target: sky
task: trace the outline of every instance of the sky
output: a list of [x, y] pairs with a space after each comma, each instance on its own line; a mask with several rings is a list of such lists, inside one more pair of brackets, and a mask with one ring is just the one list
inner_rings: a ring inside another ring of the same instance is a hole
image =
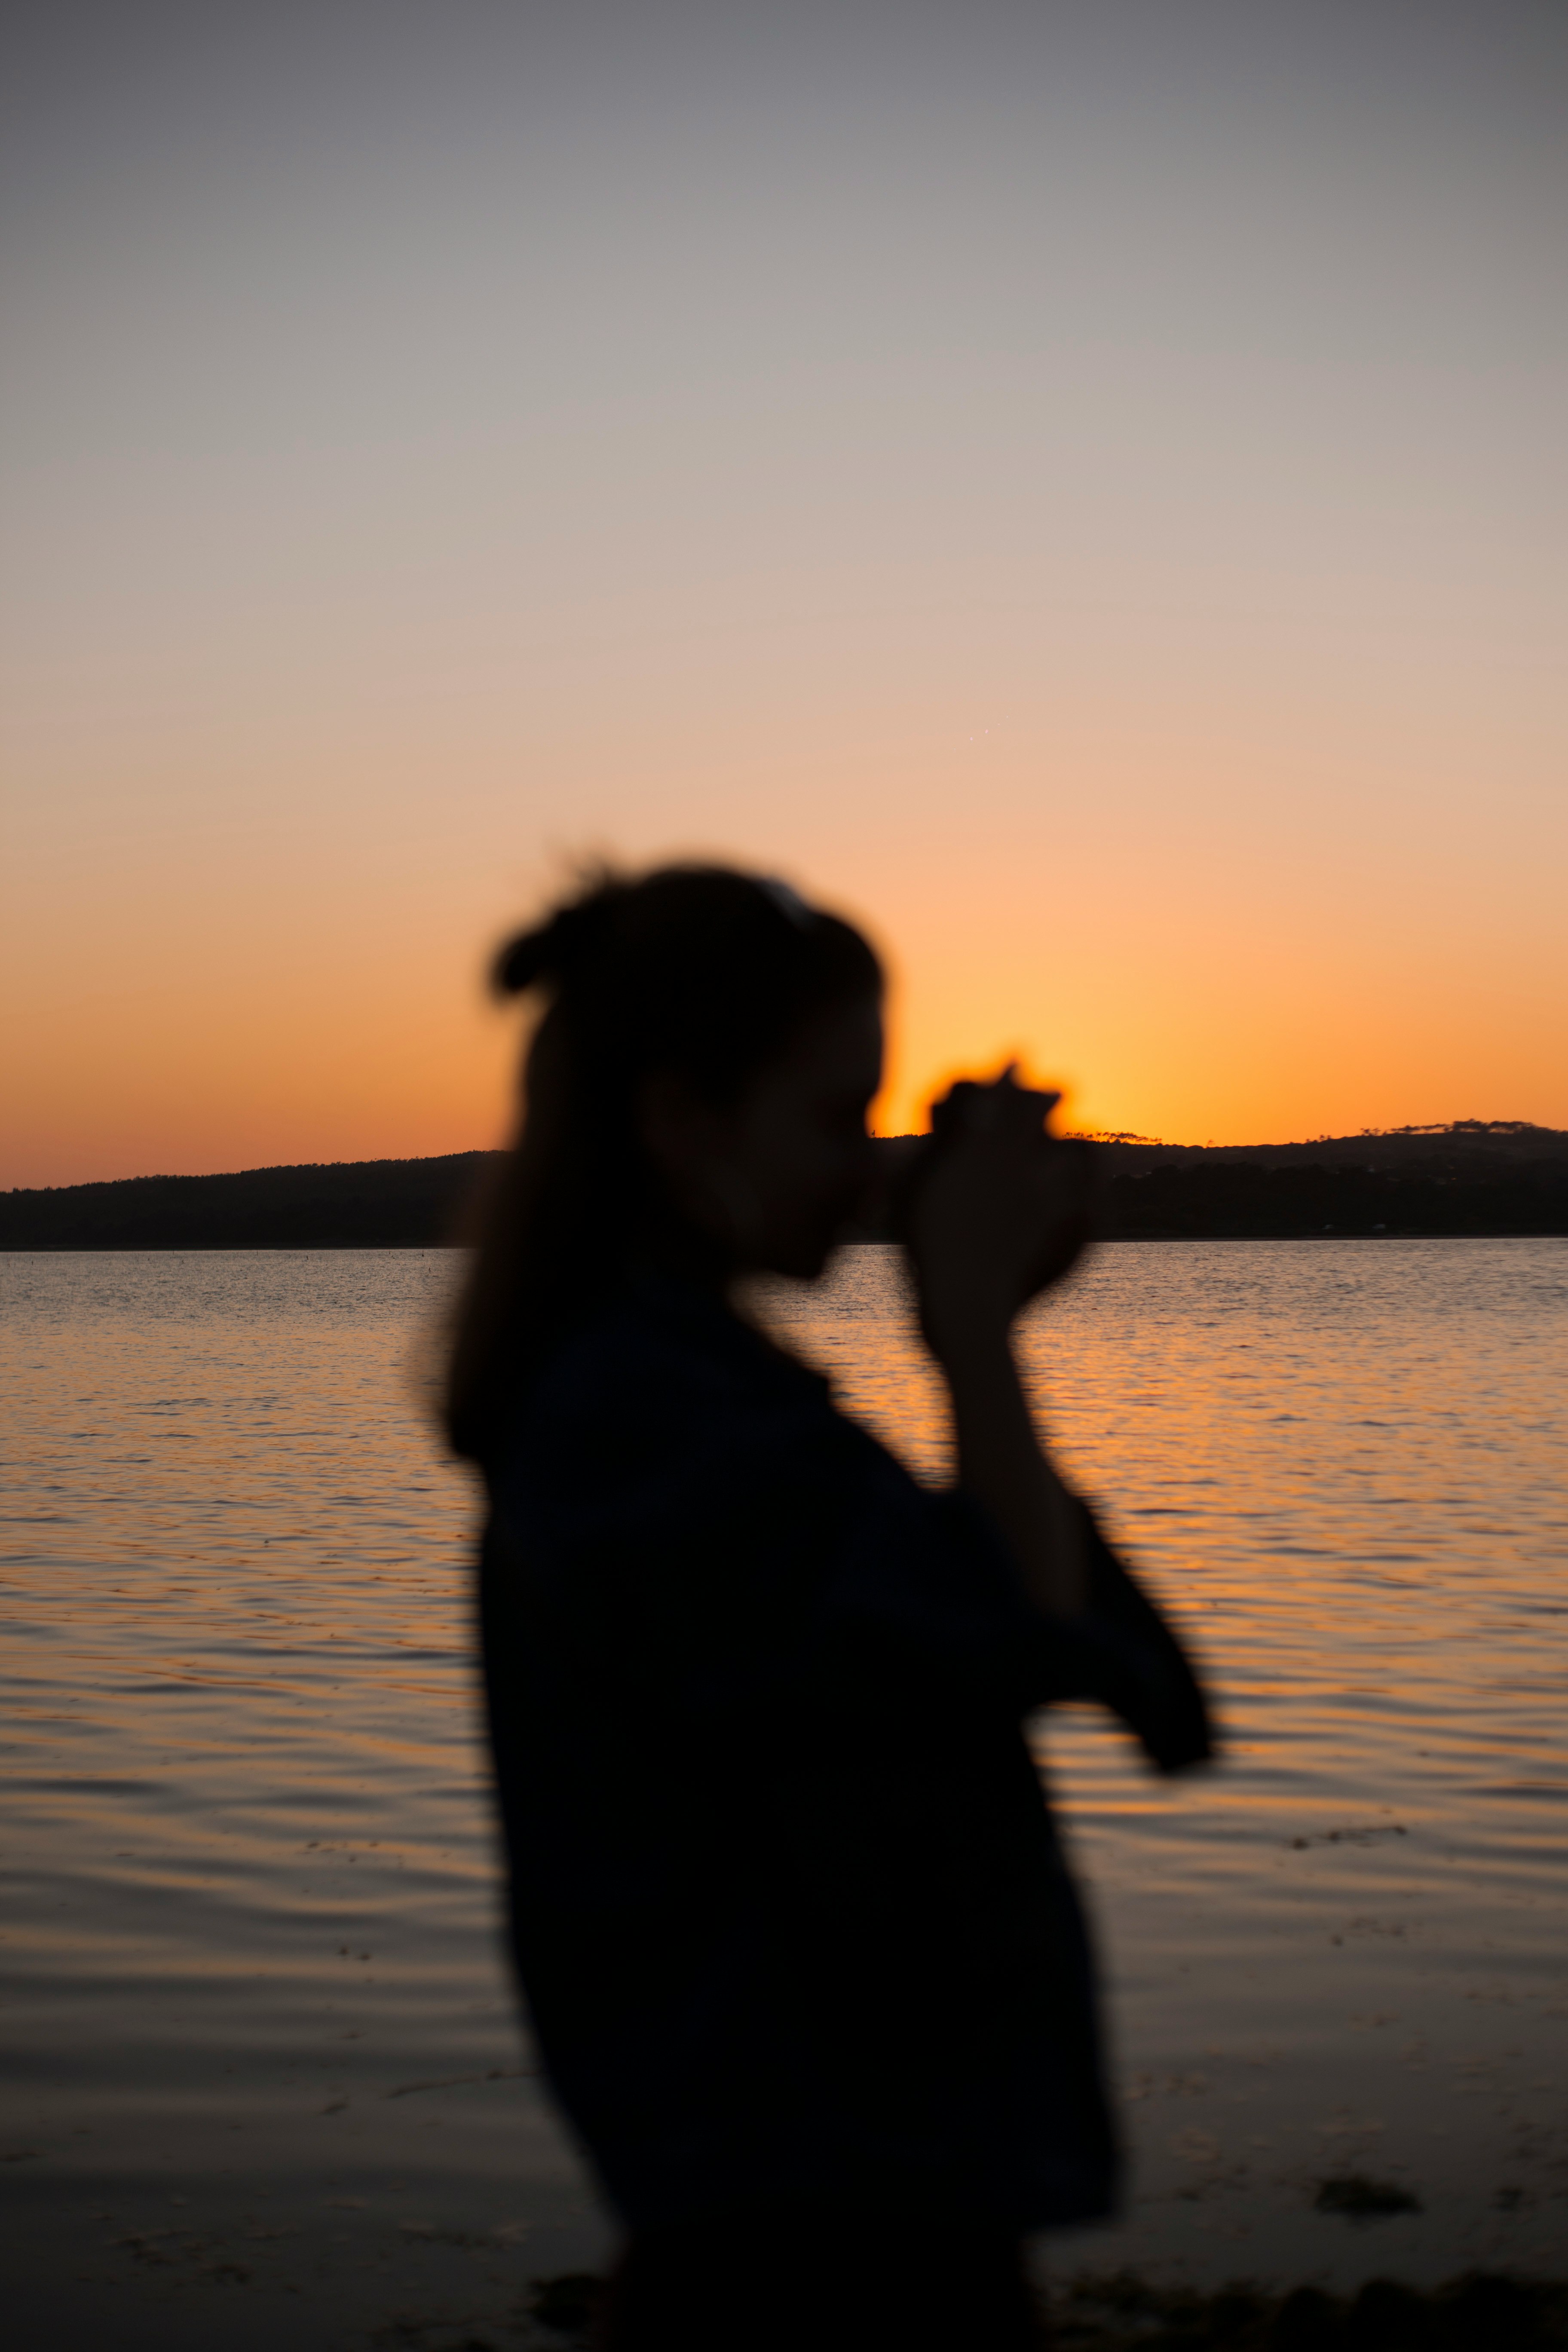
[[0, 163], [4, 778], [0, 1185], [444, 1151], [503, 1139], [518, 1033], [481, 985], [489, 947], [592, 856], [725, 856], [763, 867], [867, 922], [894, 970], [893, 1058], [879, 1125], [906, 1130], [942, 1077], [1019, 1053], [1083, 1125], [1199, 1142], [1276, 1139], [1473, 1116], [1568, 1125], [1568, 16], [1556, 0], [1299, 0], [682, 6], [317, 0], [229, 7], [23, 2], [11, 16]]

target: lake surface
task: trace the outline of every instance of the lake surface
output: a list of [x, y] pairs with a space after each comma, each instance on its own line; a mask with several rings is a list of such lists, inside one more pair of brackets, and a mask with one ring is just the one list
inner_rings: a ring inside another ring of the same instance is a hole
[[[7, 1820], [0, 1923], [0, 2223], [16, 2346], [205, 2347], [506, 2344], [527, 2278], [600, 2260], [605, 2225], [532, 2076], [499, 1952], [493, 1843], [479, 1751], [468, 1589], [472, 1494], [428, 1432], [418, 1381], [455, 1261], [437, 1252], [0, 1256], [4, 1437], [0, 1539]], [[1112, 2007], [1116, 2083], [1134, 2164], [1126, 2221], [1053, 2244], [1057, 2265], [1142, 2263], [1198, 2278], [1439, 2279], [1475, 2263], [1568, 2270], [1568, 1242], [1117, 1244], [1029, 1321], [1023, 1342], [1032, 1387], [1064, 1459], [1201, 1653], [1220, 1691], [1227, 1754], [1217, 1771], [1159, 1785], [1090, 1712], [1054, 1716], [1040, 1743], [1089, 1886]], [[772, 1289], [761, 1310], [920, 1471], [939, 1475], [947, 1445], [939, 1391], [910, 1328], [895, 1251], [851, 1250], [819, 1291]], [[1353, 2172], [1405, 2188], [1421, 2208], [1361, 2227], [1312, 2208], [1321, 2179]]]

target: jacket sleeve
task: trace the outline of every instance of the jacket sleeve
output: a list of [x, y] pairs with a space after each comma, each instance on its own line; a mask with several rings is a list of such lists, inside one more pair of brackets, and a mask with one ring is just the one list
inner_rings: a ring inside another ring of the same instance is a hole
[[1051, 1699], [1098, 1699], [1122, 1719], [1159, 1770], [1169, 1773], [1208, 1759], [1214, 1752], [1214, 1734], [1205, 1694], [1193, 1664], [1169, 1624], [1106, 1542], [1089, 1507], [1081, 1506], [1089, 1546], [1089, 1600], [1082, 1616], [1050, 1625]]
[[1073, 1619], [1046, 1616], [1029, 1601], [1000, 1537], [981, 1507], [962, 1491], [916, 1492], [908, 1498], [881, 1495], [840, 1562], [834, 1599], [841, 1630], [859, 1632], [852, 1646], [856, 1679], [868, 1690], [889, 1675], [930, 1698], [999, 1697], [1020, 1714], [1057, 1701], [1087, 1700], [1103, 1704], [1123, 1721], [1158, 1769], [1168, 1772], [1201, 1762], [1214, 1752], [1212, 1726], [1198, 1675], [1169, 1624], [1104, 1538], [1090, 1509], [1079, 1504], [1089, 1556], [1087, 1609]]

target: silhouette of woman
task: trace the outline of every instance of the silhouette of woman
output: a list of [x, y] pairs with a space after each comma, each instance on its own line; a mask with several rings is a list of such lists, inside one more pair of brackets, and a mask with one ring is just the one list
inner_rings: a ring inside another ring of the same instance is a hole
[[1022, 2262], [1025, 2233], [1106, 2212], [1117, 2161], [1101, 2083], [1090, 1960], [1079, 1909], [1021, 1727], [1043, 1702], [1092, 1695], [1117, 1709], [1163, 1770], [1209, 1752], [1203, 1697], [1173, 1637], [1055, 1474], [1035, 1432], [1008, 1345], [1018, 1310], [1069, 1265], [1085, 1238], [1085, 1158], [1045, 1127], [1053, 1100], [1004, 1080], [952, 1091], [903, 1214], [924, 1332], [952, 1394], [959, 1475], [949, 1491], [925, 1489], [732, 1303], [738, 1276], [818, 1275], [873, 1172], [865, 1118], [879, 1083], [881, 971], [859, 933], [772, 881], [693, 866], [596, 885], [503, 950], [498, 987], [546, 992], [525, 1066], [526, 1115], [486, 1211], [448, 1372], [449, 1433], [488, 1481], [480, 1601], [490, 1735], [510, 1864], [512, 1945], [543, 2068], [629, 2233], [603, 2326], [612, 2352], [783, 2352], [786, 2346], [989, 2352], [1041, 2342]]

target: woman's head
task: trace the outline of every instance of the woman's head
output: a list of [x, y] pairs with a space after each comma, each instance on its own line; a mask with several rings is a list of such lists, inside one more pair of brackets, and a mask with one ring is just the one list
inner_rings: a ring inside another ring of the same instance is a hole
[[494, 971], [502, 993], [542, 988], [547, 1001], [524, 1062], [522, 1129], [489, 1200], [454, 1356], [449, 1414], [459, 1446], [488, 1391], [506, 1385], [541, 1344], [630, 1262], [665, 1263], [711, 1278], [758, 1267], [805, 1275], [817, 1272], [869, 1174], [865, 1115], [880, 1079], [880, 966], [862, 935], [838, 918], [809, 908], [784, 886], [721, 867], [690, 866], [598, 881], [503, 948]]

